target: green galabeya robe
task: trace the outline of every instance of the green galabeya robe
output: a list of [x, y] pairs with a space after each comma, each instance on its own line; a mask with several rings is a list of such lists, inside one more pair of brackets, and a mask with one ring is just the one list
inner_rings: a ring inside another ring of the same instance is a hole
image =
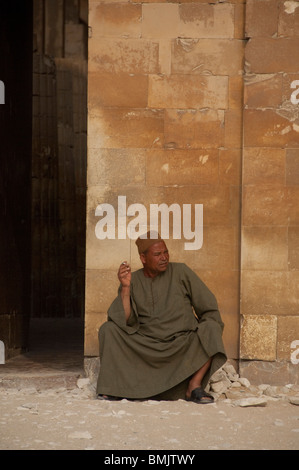
[[222, 339], [223, 324], [218, 309], [217, 302], [214, 295], [192, 270], [182, 263], [169, 263], [167, 270], [153, 279], [145, 277], [142, 269], [132, 273], [131, 288], [131, 313], [127, 325], [119, 288], [118, 295], [108, 310], [108, 321], [101, 326], [99, 333], [100, 355], [100, 369], [96, 393], [132, 399], [153, 397], [174, 387], [188, 378], [205, 364], [213, 356], [212, 364], [201, 385], [206, 386], [210, 376], [227, 361]]

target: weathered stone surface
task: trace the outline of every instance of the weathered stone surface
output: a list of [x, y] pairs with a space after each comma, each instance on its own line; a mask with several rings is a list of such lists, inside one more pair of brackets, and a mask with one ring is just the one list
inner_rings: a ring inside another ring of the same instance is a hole
[[274, 38], [276, 39], [261, 37], [257, 37], [251, 39], [248, 43], [245, 50], [245, 57], [248, 72], [253, 73], [266, 73], [291, 72], [298, 73], [297, 66], [299, 59], [299, 37], [289, 38]]
[[98, 110], [96, 115], [89, 115], [89, 133], [88, 142], [89, 148], [136, 148], [159, 147], [163, 146], [164, 136], [164, 114], [161, 110], [118, 108], [103, 108]]
[[210, 37], [233, 38], [234, 36], [234, 6], [230, 4], [219, 3], [214, 5], [194, 3], [180, 4], [179, 13], [180, 17], [179, 32], [180, 37], [191, 37], [201, 38]]
[[281, 116], [276, 110], [256, 110], [246, 109], [244, 112], [244, 123], [245, 129], [244, 142], [246, 147], [270, 147], [279, 148], [288, 147], [299, 148], [299, 125], [287, 118], [289, 117]]
[[290, 1], [283, 1], [280, 3], [280, 7], [278, 23], [278, 35], [281, 36], [290, 37], [299, 36], [299, 10], [297, 1], [292, 0]]
[[[250, 361], [246, 360], [245, 361], [241, 360], [239, 363], [239, 372], [240, 376], [248, 378], [252, 384], [265, 384], [285, 386], [287, 384], [298, 384], [298, 366], [285, 361], [281, 362], [275, 361], [268, 362], [270, 361], [254, 360]], [[291, 385], [289, 393], [291, 395], [297, 394]]]
[[280, 106], [282, 102], [282, 74], [262, 74], [258, 75], [254, 74], [251, 77], [250, 74], [245, 77], [244, 98], [244, 103], [249, 107], [256, 108], [271, 107], [271, 108]]
[[244, 225], [273, 225], [288, 226], [292, 220], [293, 225], [296, 219], [296, 215], [292, 199], [291, 194], [288, 194], [288, 188], [282, 185], [255, 184], [245, 186], [243, 190], [243, 219]]
[[246, 5], [246, 14], [245, 33], [246, 37], [271, 37], [277, 33], [278, 25], [278, 12], [279, 0], [247, 0]]
[[99, 2], [97, 3], [91, 3], [89, 11], [89, 23], [96, 26], [92, 26], [92, 37], [98, 38], [105, 37], [140, 37], [141, 33], [142, 17], [142, 4], [122, 3], [105, 3]]
[[247, 388], [249, 388], [250, 387], [250, 383], [248, 379], [246, 378], [240, 377], [238, 380], [239, 383], [243, 386]]
[[242, 290], [241, 311], [245, 314], [252, 314], [261, 315], [265, 314], [272, 315], [296, 315], [298, 311], [298, 298], [296, 298], [296, 283], [299, 277], [297, 271], [282, 272], [276, 271], [248, 271], [242, 271]]
[[[220, 183], [225, 184], [236, 185], [240, 185], [241, 175], [241, 149], [219, 149], [219, 179]], [[239, 196], [233, 199], [237, 202], [239, 200]]]
[[277, 317], [273, 316], [255, 315], [244, 315], [241, 327], [240, 355], [242, 359], [257, 359], [269, 361], [276, 361], [277, 328]]
[[136, 186], [145, 184], [145, 179], [147, 150], [143, 149], [122, 148], [120, 149], [96, 149], [90, 148], [89, 155], [88, 169], [87, 169], [89, 185], [92, 186], [105, 186], [105, 185], [122, 187], [123, 186]]
[[169, 185], [176, 185], [178, 181], [183, 185], [218, 184], [218, 149], [190, 150], [168, 150], [156, 149], [154, 150], [148, 150], [146, 154], [146, 180], [148, 185], [158, 186]]
[[203, 204], [204, 226], [212, 228], [215, 227], [227, 227], [231, 228], [233, 225], [231, 195], [230, 188], [226, 186], [204, 184], [202, 185], [193, 185], [174, 187], [165, 187], [162, 194], [163, 201], [168, 205], [176, 201], [180, 201], [182, 203], [192, 203]]
[[286, 184], [290, 186], [293, 185], [299, 185], [299, 150], [297, 149], [289, 149], [287, 150], [286, 159]]
[[299, 350], [299, 344], [293, 342], [295, 341], [299, 341], [299, 319], [296, 315], [295, 317], [289, 316], [282, 317], [278, 317], [278, 325], [277, 348], [277, 356], [278, 360], [283, 361], [296, 362], [298, 354], [296, 354], [296, 351]]
[[146, 108], [147, 104], [148, 84], [148, 75], [117, 73], [114, 74], [106, 72], [90, 72], [88, 79], [90, 91], [88, 98], [88, 104], [90, 112], [92, 112], [96, 109], [104, 106], [116, 107]]
[[84, 355], [88, 357], [97, 356], [99, 355], [99, 348], [98, 331], [101, 325], [106, 321], [107, 317], [107, 312], [90, 313], [86, 312], [85, 319], [85, 334], [84, 351]]
[[229, 39], [203, 39], [181, 38], [181, 37], [173, 41], [172, 73], [189, 74], [220, 75], [235, 76], [241, 73], [243, 69], [243, 63], [244, 45], [243, 41], [233, 41]]
[[241, 109], [237, 110], [238, 109], [232, 109], [225, 111], [225, 131], [224, 148], [241, 148], [242, 144], [243, 129], [242, 128], [242, 114]]
[[234, 400], [232, 403], [233, 406], [247, 407], [254, 406], [259, 406], [263, 407], [267, 405], [267, 399], [263, 397], [246, 397], [248, 398], [243, 398], [238, 400]]
[[179, 34], [179, 7], [177, 4], [169, 3], [144, 3], [142, 6], [142, 37], [147, 38], [176, 38]]
[[229, 77], [229, 109], [232, 110], [239, 110], [244, 107], [243, 106], [243, 77], [239, 75], [235, 76], [233, 76]]
[[244, 184], [261, 184], [265, 183], [274, 184], [279, 184], [284, 185], [285, 181], [285, 177], [286, 157], [284, 149], [274, 148], [246, 147], [243, 151], [243, 180]]
[[174, 75], [170, 77], [165, 77], [156, 75], [152, 75], [149, 79], [149, 92], [148, 103], [149, 107], [158, 108], [169, 108], [192, 109], [208, 108], [215, 109], [226, 109], [228, 106], [228, 82], [227, 77], [213, 76], [205, 77], [178, 75]]
[[[107, 312], [109, 307], [116, 295], [119, 284], [119, 282], [116, 274], [117, 270], [106, 271], [95, 269], [88, 269], [86, 272], [86, 301], [85, 306], [87, 314], [88, 313]], [[120, 258], [118, 264], [122, 263], [121, 262], [122, 258]]]
[[159, 45], [158, 41], [152, 41], [144, 39], [131, 39], [103, 38], [99, 40], [94, 39], [90, 39], [89, 46], [89, 61], [88, 66], [90, 72], [94, 71], [111, 72], [136, 73], [159, 73]]
[[289, 269], [292, 270], [299, 270], [299, 227], [289, 227], [288, 232], [288, 257]]
[[165, 113], [165, 144], [167, 147], [178, 148], [217, 148], [224, 145], [224, 133], [223, 122], [224, 116], [223, 111], [205, 109], [200, 111], [178, 110], [167, 110]]
[[299, 396], [295, 396], [293, 397], [289, 397], [289, 401], [290, 403], [295, 405], [299, 405]]
[[242, 236], [242, 268], [245, 270], [263, 270], [267, 271], [271, 270], [275, 270], [279, 271], [288, 269], [288, 256], [287, 233], [287, 227], [262, 227], [254, 226], [250, 227], [243, 227]]
[[234, 7], [235, 14], [234, 29], [234, 38], [243, 40], [246, 36], [245, 35], [245, 12], [246, 12], [245, 8], [246, 8], [245, 2], [241, 1], [240, 2], [236, 1]]

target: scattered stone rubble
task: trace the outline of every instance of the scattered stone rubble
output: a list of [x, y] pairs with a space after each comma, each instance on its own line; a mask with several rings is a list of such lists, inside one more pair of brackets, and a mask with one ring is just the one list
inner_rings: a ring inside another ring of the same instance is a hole
[[[292, 384], [288, 384], [284, 386], [275, 386], [267, 384], [256, 385], [252, 385], [248, 379], [240, 377], [233, 365], [228, 362], [212, 376], [206, 389], [216, 400], [224, 401], [232, 406], [248, 407], [249, 406], [266, 406], [269, 401], [284, 400], [295, 405], [299, 405], [299, 385]], [[95, 394], [95, 381], [93, 376], [89, 378], [82, 378], [77, 381], [77, 386], [86, 396], [93, 397]]]
[[269, 401], [285, 400], [294, 405], [299, 405], [299, 385], [289, 384], [282, 386], [275, 386], [267, 384], [263, 384], [256, 386], [251, 384], [247, 378], [240, 377], [233, 365], [226, 363], [223, 367], [216, 372], [211, 378], [208, 386], [209, 392], [216, 400], [224, 400], [234, 406], [248, 407], [249, 406], [266, 406]]

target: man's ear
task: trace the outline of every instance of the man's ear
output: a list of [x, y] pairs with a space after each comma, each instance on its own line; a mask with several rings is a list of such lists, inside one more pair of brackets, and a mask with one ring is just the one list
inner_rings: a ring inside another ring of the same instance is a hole
[[144, 254], [145, 253], [141, 253], [140, 255], [140, 259], [143, 265], [144, 263], [145, 265], [146, 259], [146, 258]]

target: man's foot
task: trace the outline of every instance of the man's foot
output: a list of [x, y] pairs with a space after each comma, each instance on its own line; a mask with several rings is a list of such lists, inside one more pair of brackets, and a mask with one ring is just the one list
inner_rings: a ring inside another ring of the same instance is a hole
[[112, 401], [120, 401], [122, 398], [112, 396], [108, 395], [98, 395], [97, 398], [101, 400]]
[[186, 398], [187, 401], [191, 401], [200, 404], [204, 404], [213, 403], [215, 399], [200, 386], [191, 391], [191, 396]]

